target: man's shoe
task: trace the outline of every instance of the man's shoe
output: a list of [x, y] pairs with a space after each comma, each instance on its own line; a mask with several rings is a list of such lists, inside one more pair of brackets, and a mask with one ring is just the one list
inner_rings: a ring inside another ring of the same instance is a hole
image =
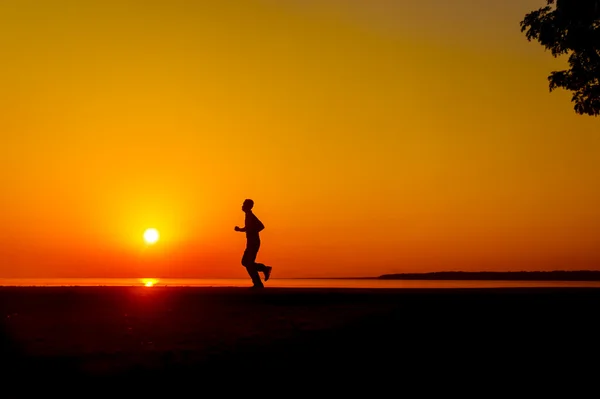
[[266, 265], [266, 270], [264, 272], [264, 280], [265, 282], [269, 280], [271, 274], [272, 268], [273, 267], [267, 266]]

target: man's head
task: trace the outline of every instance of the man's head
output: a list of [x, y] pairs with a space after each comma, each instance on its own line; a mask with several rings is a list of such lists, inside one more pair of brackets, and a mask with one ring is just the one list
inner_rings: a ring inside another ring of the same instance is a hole
[[254, 205], [254, 201], [251, 199], [247, 199], [243, 202], [242, 209], [244, 212], [248, 212], [251, 211]]

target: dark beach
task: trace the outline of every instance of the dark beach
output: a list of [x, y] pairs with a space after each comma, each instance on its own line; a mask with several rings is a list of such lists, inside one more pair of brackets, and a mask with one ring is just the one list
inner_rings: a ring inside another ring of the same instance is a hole
[[108, 287], [16, 288], [3, 286], [0, 290], [1, 337], [3, 390], [11, 396], [28, 396], [36, 391], [59, 392], [62, 397], [81, 394], [81, 386], [94, 387], [86, 396], [108, 392], [159, 392], [162, 388], [181, 396], [188, 390], [219, 388], [221, 393], [260, 390], [281, 396], [281, 389], [339, 392], [352, 392], [361, 387], [383, 392], [417, 386], [422, 393], [428, 390], [503, 387], [527, 385], [541, 388], [572, 377], [582, 381], [596, 376], [599, 332], [600, 289], [576, 288], [428, 290], [418, 289], [266, 289], [257, 293], [244, 288]]

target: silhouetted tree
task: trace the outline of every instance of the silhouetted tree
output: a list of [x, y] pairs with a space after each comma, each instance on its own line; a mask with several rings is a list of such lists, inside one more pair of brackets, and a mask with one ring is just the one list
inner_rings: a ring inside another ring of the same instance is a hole
[[526, 32], [526, 36], [529, 41], [534, 39], [551, 51], [554, 57], [569, 53], [569, 63], [570, 69], [552, 72], [548, 78], [550, 91], [560, 87], [573, 92], [572, 100], [576, 114], [600, 115], [600, 0], [547, 0], [547, 6], [531, 12], [526, 15], [521, 23], [521, 31]]

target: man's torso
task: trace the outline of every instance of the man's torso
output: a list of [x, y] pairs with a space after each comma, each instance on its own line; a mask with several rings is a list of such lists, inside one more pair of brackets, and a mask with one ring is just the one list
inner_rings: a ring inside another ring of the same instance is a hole
[[260, 239], [259, 232], [257, 227], [260, 223], [257, 217], [253, 213], [249, 212], [245, 215], [246, 238], [248, 246], [255, 245], [260, 245]]

